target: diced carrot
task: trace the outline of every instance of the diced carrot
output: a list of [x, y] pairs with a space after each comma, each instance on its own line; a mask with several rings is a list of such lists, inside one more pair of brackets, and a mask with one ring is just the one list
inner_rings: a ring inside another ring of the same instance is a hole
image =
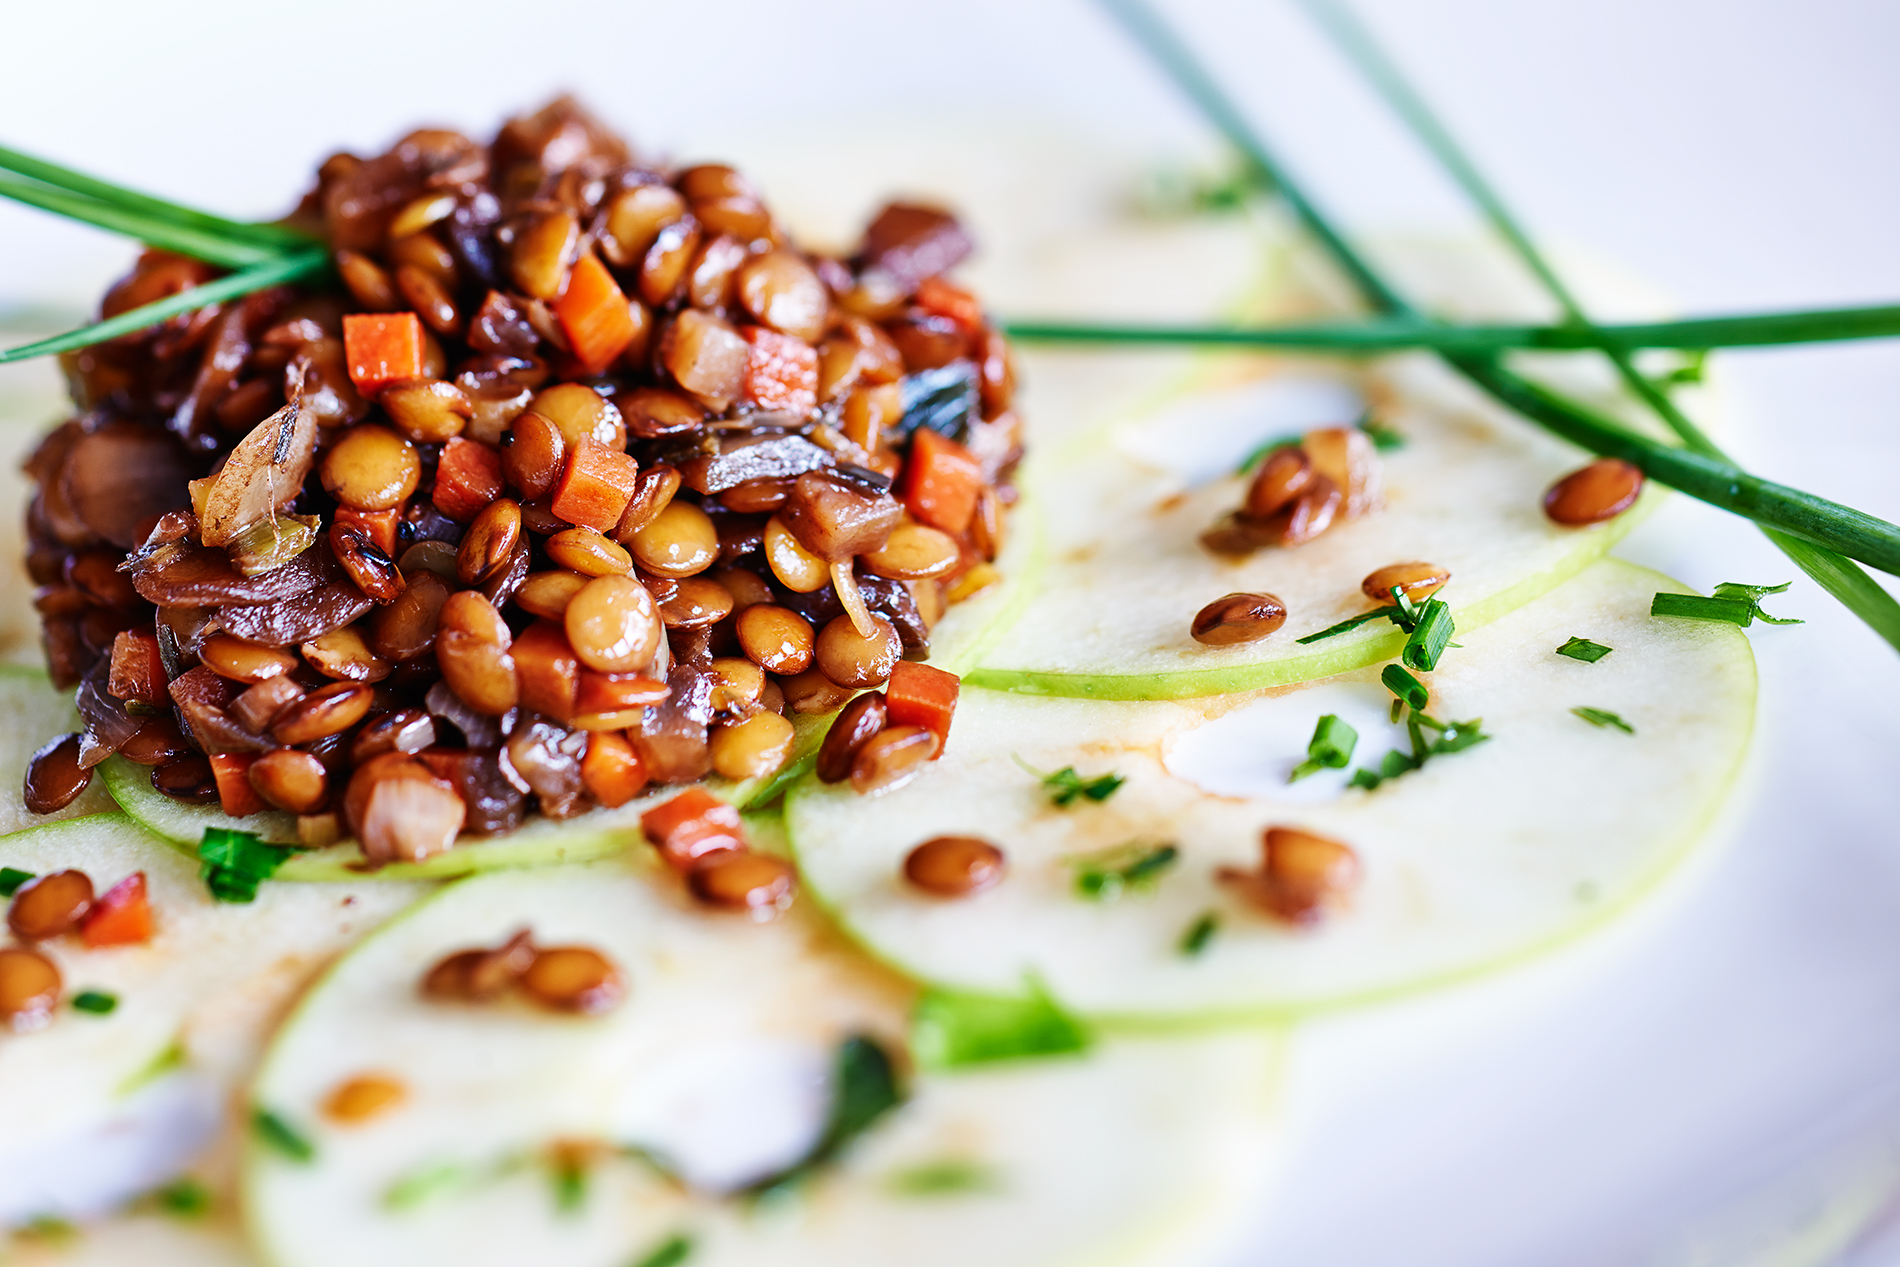
[[929, 428], [919, 427], [913, 435], [911, 449], [901, 476], [902, 499], [914, 517], [928, 525], [958, 535], [967, 528], [974, 513], [982, 481], [982, 468], [974, 456], [959, 443]]
[[485, 444], [458, 436], [450, 439], [443, 448], [437, 469], [432, 495], [433, 503], [441, 513], [458, 522], [467, 522], [503, 493], [502, 464], [499, 452]]
[[608, 532], [618, 524], [636, 489], [639, 472], [638, 462], [628, 454], [591, 440], [584, 440], [569, 455], [564, 472], [553, 493], [551, 508], [556, 516], [570, 523]]
[[223, 753], [209, 756], [222, 810], [229, 817], [240, 818], [265, 810], [266, 806], [249, 781], [248, 770], [257, 758], [255, 754]]
[[643, 763], [631, 744], [623, 734], [610, 731], [591, 733], [581, 764], [582, 782], [589, 794], [602, 805], [611, 808], [625, 804], [643, 791], [649, 780]]
[[610, 674], [583, 669], [579, 675], [576, 710], [583, 713], [608, 712], [660, 704], [668, 698], [669, 690], [664, 681], [638, 673]]
[[582, 256], [572, 269], [566, 290], [552, 307], [567, 336], [574, 355], [588, 375], [598, 375], [608, 369], [633, 340], [637, 332], [628, 300], [604, 265], [592, 253]]
[[924, 279], [919, 285], [916, 294], [916, 304], [927, 311], [953, 320], [968, 333], [980, 332], [984, 323], [981, 306], [972, 294], [946, 281], [940, 275]]
[[885, 689], [888, 726], [909, 725], [923, 727], [936, 733], [946, 744], [960, 689], [960, 678], [955, 674], [918, 662], [900, 661], [894, 666]]
[[750, 348], [744, 374], [744, 397], [760, 409], [808, 412], [817, 406], [818, 357], [816, 349], [802, 340], [758, 326], [749, 326], [740, 332]]
[[167, 676], [155, 632], [149, 629], [122, 630], [115, 637], [112, 650], [107, 690], [110, 695], [123, 701], [140, 703], [154, 707], [167, 707], [170, 702], [167, 692]]
[[545, 619], [538, 619], [515, 638], [510, 650], [515, 662], [520, 691], [520, 703], [523, 708], [544, 714], [564, 723], [574, 716], [578, 685], [579, 663], [561, 624]]
[[89, 948], [143, 943], [151, 939], [154, 924], [144, 872], [137, 872], [123, 879], [94, 902], [83, 919], [81, 929], [83, 940]]
[[668, 864], [681, 871], [688, 870], [697, 859], [713, 852], [746, 849], [738, 810], [696, 785], [642, 815], [641, 823], [644, 833]]
[[423, 377], [424, 334], [420, 319], [415, 312], [347, 314], [342, 319], [347, 369], [352, 382], [363, 393], [372, 394], [391, 382], [401, 379]]
[[333, 524], [356, 527], [366, 533], [374, 544], [393, 560], [399, 556], [400, 527], [403, 510], [399, 508], [376, 511], [360, 510], [340, 505], [333, 512]]

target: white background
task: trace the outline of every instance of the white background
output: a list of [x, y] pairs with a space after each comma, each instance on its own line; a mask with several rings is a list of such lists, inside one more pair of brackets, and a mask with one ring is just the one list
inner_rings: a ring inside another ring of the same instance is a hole
[[[1727, 848], [1677, 901], [1575, 961], [1398, 1011], [1332, 1021], [1301, 1033], [1287, 1085], [1293, 1142], [1281, 1185], [1263, 1198], [1244, 1262], [1435, 1265], [1895, 1261], [1900, 1231], [1884, 1227], [1900, 1170], [1900, 658], [1803, 580], [1775, 608], [1809, 624], [1752, 631], [1764, 678], [1758, 751]], [[331, 148], [377, 149], [413, 122], [440, 121], [484, 135], [503, 113], [571, 87], [648, 147], [736, 158], [752, 123], [837, 131], [888, 118], [1047, 119], [1091, 129], [1149, 155], [1195, 144], [1200, 126], [1122, 38], [1081, 0], [644, 4], [56, 4], [16, 1], [7, 7], [0, 135], [8, 143], [228, 213], [276, 213]], [[1616, 256], [1699, 311], [1900, 300], [1899, 5], [1849, 0], [1366, 0], [1362, 10], [1539, 234]], [[1174, 0], [1166, 6], [1326, 202], [1359, 228], [1461, 226], [1467, 211], [1296, 14], [1278, 0]], [[1872, 345], [1726, 355], [1745, 418], [1732, 447], [1755, 469], [1900, 520], [1900, 349]], [[0, 207], [0, 307], [74, 307], [124, 267], [122, 244], [9, 205]], [[1795, 571], [1744, 525], [1679, 498], [1623, 551], [1696, 584], [1792, 580]]]

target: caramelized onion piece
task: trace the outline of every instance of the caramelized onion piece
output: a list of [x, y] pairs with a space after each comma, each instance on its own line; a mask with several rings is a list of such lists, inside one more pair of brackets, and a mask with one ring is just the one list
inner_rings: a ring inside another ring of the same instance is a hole
[[190, 505], [186, 486], [193, 474], [184, 451], [167, 432], [124, 422], [112, 422], [80, 437], [67, 455], [59, 480], [71, 510], [94, 534], [127, 550], [139, 543], [138, 531], [160, 515]]
[[201, 540], [206, 546], [227, 547], [246, 529], [283, 511], [301, 490], [314, 460], [317, 429], [315, 417], [292, 402], [258, 425], [233, 449], [205, 495], [200, 514]]

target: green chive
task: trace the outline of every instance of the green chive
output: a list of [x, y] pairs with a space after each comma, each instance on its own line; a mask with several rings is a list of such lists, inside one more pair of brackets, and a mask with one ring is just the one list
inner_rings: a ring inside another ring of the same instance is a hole
[[151, 1201], [164, 1213], [181, 1218], [199, 1218], [208, 1213], [212, 1204], [212, 1196], [208, 1188], [198, 1179], [186, 1176], [155, 1190], [151, 1195]]
[[1370, 438], [1377, 452], [1390, 452], [1404, 448], [1408, 441], [1403, 434], [1367, 414], [1357, 425], [1359, 429]]
[[1716, 585], [1712, 593], [1713, 598], [1743, 601], [1750, 604], [1753, 617], [1766, 623], [1780, 625], [1790, 625], [1806, 623], [1798, 619], [1774, 617], [1765, 612], [1760, 605], [1760, 600], [1765, 596], [1782, 593], [1789, 589], [1793, 582], [1787, 582], [1774, 586], [1756, 586], [1727, 582]]
[[1148, 845], [1140, 842], [1132, 842], [1070, 860], [1076, 868], [1076, 890], [1081, 895], [1095, 901], [1114, 901], [1126, 892], [1139, 891], [1152, 886], [1178, 859], [1180, 850], [1173, 844]]
[[1745, 600], [1708, 597], [1699, 595], [1658, 592], [1652, 600], [1651, 615], [1657, 617], [1689, 619], [1730, 623], [1742, 627], [1747, 627], [1754, 621], [1754, 606]]
[[1178, 946], [1181, 955], [1191, 958], [1200, 956], [1207, 948], [1218, 929], [1219, 923], [1217, 914], [1211, 910], [1199, 916], [1189, 927], [1183, 935]]
[[905, 1168], [892, 1174], [885, 1185], [894, 1194], [907, 1197], [937, 1196], [999, 1190], [1002, 1185], [992, 1169], [975, 1162], [958, 1159], [948, 1159]]
[[275, 258], [282, 248], [264, 247], [163, 219], [139, 211], [0, 172], [0, 196], [139, 240], [148, 244], [227, 268], [243, 268]]
[[1308, 746], [1308, 759], [1295, 767], [1288, 779], [1289, 783], [1296, 782], [1322, 769], [1344, 769], [1349, 763], [1359, 735], [1356, 730], [1337, 716], [1328, 714], [1320, 718]]
[[307, 1164], [315, 1159], [316, 1151], [314, 1144], [276, 1113], [267, 1109], [259, 1108], [254, 1110], [252, 1117], [253, 1132], [262, 1143], [286, 1158], [301, 1164]]
[[254, 833], [223, 828], [206, 828], [198, 853], [201, 863], [200, 874], [215, 900], [224, 902], [247, 903], [254, 901], [259, 887], [296, 850], [266, 844]]
[[1372, 621], [1384, 618], [1391, 618], [1398, 614], [1400, 609], [1395, 606], [1384, 606], [1353, 617], [1315, 633], [1296, 640], [1298, 644], [1305, 645], [1344, 633]]
[[1556, 649], [1556, 654], [1587, 663], [1595, 663], [1611, 653], [1612, 648], [1578, 636], [1572, 636], [1566, 643]]
[[1244, 475], [1251, 471], [1267, 456], [1276, 450], [1300, 445], [1304, 436], [1296, 433], [1274, 437], [1256, 444], [1241, 460], [1235, 468], [1235, 474]]
[[1437, 598], [1431, 598], [1420, 608], [1416, 623], [1401, 652], [1400, 660], [1407, 666], [1420, 672], [1433, 670], [1455, 631], [1453, 619], [1448, 605]]
[[1590, 707], [1577, 707], [1570, 710], [1573, 714], [1599, 728], [1612, 727], [1632, 735], [1636, 733], [1632, 726], [1614, 712]]
[[927, 1068], [957, 1068], [998, 1061], [1071, 1054], [1089, 1049], [1094, 1035], [1085, 1024], [1065, 1011], [1033, 977], [1024, 996], [1006, 996], [927, 988], [912, 1011], [911, 1050], [916, 1063]]
[[35, 872], [10, 867], [0, 867], [0, 898], [10, 898], [28, 881], [34, 878]]
[[1047, 775], [1015, 757], [1016, 763], [1045, 786], [1053, 805], [1066, 808], [1081, 798], [1098, 803], [1106, 800], [1125, 783], [1124, 777], [1111, 772], [1086, 780], [1071, 765]]
[[1397, 664], [1388, 664], [1381, 673], [1381, 680], [1395, 696], [1407, 706], [1415, 710], [1423, 710], [1429, 702], [1429, 693], [1426, 687], [1404, 668]]
[[690, 1257], [694, 1250], [694, 1241], [686, 1234], [675, 1234], [632, 1263], [628, 1267], [678, 1267]]
[[71, 1001], [72, 1007], [78, 1011], [95, 1015], [108, 1015], [116, 1009], [119, 1001], [115, 995], [104, 991], [87, 990], [76, 994]]

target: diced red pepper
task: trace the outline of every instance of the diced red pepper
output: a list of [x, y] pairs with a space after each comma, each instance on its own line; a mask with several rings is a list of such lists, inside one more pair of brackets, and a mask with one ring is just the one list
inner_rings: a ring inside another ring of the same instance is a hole
[[403, 511], [399, 508], [376, 511], [362, 510], [340, 505], [333, 512], [333, 524], [355, 527], [366, 533], [374, 544], [393, 560], [399, 556], [400, 528]]
[[959, 443], [929, 428], [919, 427], [913, 435], [910, 453], [903, 467], [901, 497], [915, 519], [953, 535], [962, 533], [969, 526], [983, 481], [981, 467], [975, 457]]
[[551, 508], [554, 514], [567, 522], [607, 532], [618, 524], [637, 487], [639, 469], [637, 461], [627, 454], [591, 440], [584, 440], [569, 456], [564, 472], [553, 493]]
[[342, 318], [346, 364], [349, 376], [359, 391], [369, 396], [395, 380], [422, 377], [425, 339], [420, 319], [415, 312], [348, 314]]
[[95, 901], [82, 921], [81, 933], [88, 948], [145, 943], [152, 937], [154, 926], [144, 872], [138, 872], [123, 879]]
[[109, 694], [122, 701], [137, 702], [154, 707], [168, 707], [167, 676], [154, 630], [141, 628], [119, 632], [114, 638], [107, 689]]
[[899, 661], [894, 667], [885, 688], [888, 726], [917, 725], [932, 731], [946, 743], [960, 691], [960, 678], [955, 674], [919, 662]]
[[243, 753], [223, 753], [208, 756], [218, 791], [221, 809], [226, 815], [238, 819], [262, 811], [268, 807], [249, 782], [248, 771], [257, 758], [255, 754]]
[[442, 514], [458, 522], [467, 522], [503, 494], [502, 464], [499, 452], [485, 444], [458, 436], [450, 439], [443, 448], [437, 470], [432, 495], [433, 503]]
[[566, 290], [552, 307], [568, 338], [573, 355], [589, 376], [604, 373], [633, 340], [637, 332], [627, 299], [605, 266], [592, 253], [582, 256], [572, 270]]
[[981, 306], [972, 294], [946, 281], [940, 276], [931, 276], [919, 283], [915, 298], [916, 305], [927, 311], [954, 320], [968, 334], [979, 333], [984, 324]]
[[617, 732], [605, 731], [590, 734], [581, 767], [583, 785], [591, 796], [602, 805], [611, 808], [625, 804], [641, 793], [649, 782], [644, 763], [625, 736]]
[[744, 398], [763, 410], [781, 410], [804, 413], [814, 409], [817, 403], [818, 357], [816, 349], [802, 340], [758, 326], [749, 326], [740, 332], [750, 348], [744, 374]]
[[567, 723], [575, 713], [579, 671], [579, 662], [561, 624], [544, 618], [538, 619], [514, 639], [510, 651], [514, 657], [522, 707]]
[[692, 787], [642, 815], [641, 823], [644, 833], [668, 864], [681, 871], [687, 871], [697, 859], [714, 852], [745, 849], [739, 813], [735, 807], [718, 799], [701, 787]]

